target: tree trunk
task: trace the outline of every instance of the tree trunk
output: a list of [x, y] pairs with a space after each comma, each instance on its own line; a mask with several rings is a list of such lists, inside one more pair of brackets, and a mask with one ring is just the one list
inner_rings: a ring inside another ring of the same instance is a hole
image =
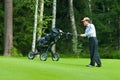
[[92, 9], [91, 4], [91, 0], [88, 0], [89, 2], [88, 6], [89, 4], [89, 10], [91, 21], [92, 23]]
[[[112, 24], [111, 23], [110, 19], [108, 19], [108, 25]], [[110, 12], [110, 9], [108, 5], [107, 11]]]
[[40, 20], [40, 27], [38, 29], [38, 39], [40, 39], [42, 34], [43, 21], [43, 17], [44, 9], [44, 0], [41, 0], [40, 5], [40, 17], [39, 22]]
[[120, 58], [120, 15], [118, 21], [119, 26], [118, 33], [119, 37], [118, 35], [119, 38], [118, 43], [118, 49], [119, 53], [118, 51], [119, 55]]
[[[73, 36], [72, 43], [73, 46], [72, 46], [74, 54], [75, 53], [77, 53], [77, 31], [76, 27], [74, 14], [73, 5], [73, 0], [69, 0], [69, 8], [70, 6], [69, 10], [71, 23]], [[77, 56], [79, 56], [78, 54]]]
[[[53, 7], [52, 20], [52, 28], [55, 28], [56, 24], [56, 12], [57, 0], [53, 0]], [[54, 53], [56, 52], [55, 47], [55, 45], [53, 45], [52, 49]]]
[[32, 51], [35, 51], [36, 37], [36, 33], [37, 25], [37, 19], [38, 7], [38, 0], [36, 0], [35, 12], [34, 19], [34, 25], [33, 38], [32, 47]]
[[52, 28], [55, 28], [56, 22], [56, 7], [57, 3], [56, 5], [57, 1], [58, 0], [53, 0], [53, 7], [52, 20]]
[[103, 1], [102, 3], [103, 13], [105, 13], [105, 5]]
[[5, 13], [4, 22], [5, 26], [4, 33], [4, 56], [11, 56], [12, 52], [13, 42], [13, 11], [12, 13], [13, 9], [12, 11], [13, 7], [12, 0], [5, 0]]

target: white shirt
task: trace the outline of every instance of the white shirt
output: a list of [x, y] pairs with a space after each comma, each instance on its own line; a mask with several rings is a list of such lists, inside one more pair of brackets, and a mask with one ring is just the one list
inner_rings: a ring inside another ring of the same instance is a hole
[[88, 24], [85, 30], [85, 34], [88, 38], [92, 37], [96, 37], [96, 33], [95, 26], [92, 24]]

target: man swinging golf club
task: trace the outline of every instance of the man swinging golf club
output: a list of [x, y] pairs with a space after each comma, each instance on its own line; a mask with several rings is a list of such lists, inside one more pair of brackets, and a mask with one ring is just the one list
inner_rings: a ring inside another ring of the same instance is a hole
[[85, 32], [84, 34], [80, 34], [81, 37], [88, 37], [89, 41], [90, 55], [90, 64], [86, 65], [87, 67], [91, 67], [95, 66], [95, 62], [97, 65], [96, 67], [101, 67], [101, 62], [98, 51], [98, 41], [96, 37], [96, 33], [95, 26], [92, 24], [91, 23], [90, 18], [86, 17], [82, 20], [83, 25], [86, 27]]

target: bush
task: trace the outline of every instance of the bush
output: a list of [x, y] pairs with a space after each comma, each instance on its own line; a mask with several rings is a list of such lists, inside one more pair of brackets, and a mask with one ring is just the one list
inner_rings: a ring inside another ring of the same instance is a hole
[[22, 54], [17, 48], [13, 47], [12, 50], [12, 56], [15, 57], [22, 57], [23, 55]]
[[120, 59], [120, 57], [119, 50], [118, 50], [111, 48], [105, 49], [107, 48], [99, 48], [99, 52], [101, 57], [104, 58], [109, 58], [116, 59]]

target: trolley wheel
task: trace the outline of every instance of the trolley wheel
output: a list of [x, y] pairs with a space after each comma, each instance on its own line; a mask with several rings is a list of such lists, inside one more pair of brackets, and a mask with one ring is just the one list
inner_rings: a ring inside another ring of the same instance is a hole
[[45, 53], [40, 54], [40, 57], [39, 57], [41, 61], [46, 61], [47, 59], [47, 54]]
[[31, 51], [28, 53], [28, 59], [33, 60], [35, 57], [35, 52]]
[[52, 57], [53, 62], [54, 61], [58, 61], [59, 59], [60, 58], [58, 53], [55, 53]]

